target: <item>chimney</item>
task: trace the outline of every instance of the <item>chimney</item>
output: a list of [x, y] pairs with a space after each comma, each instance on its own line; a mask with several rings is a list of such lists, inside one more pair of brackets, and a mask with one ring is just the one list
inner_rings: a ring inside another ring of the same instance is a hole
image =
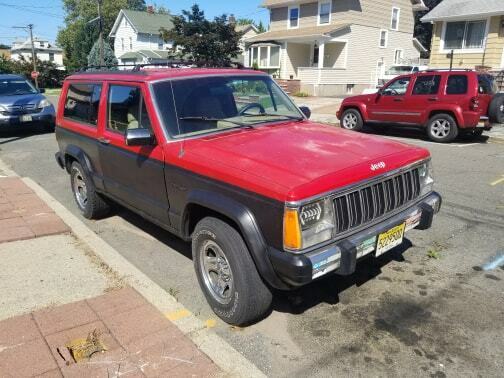
[[153, 5], [149, 5], [148, 7], [147, 5], [147, 13], [151, 14], [155, 14], [154, 13], [155, 10]]
[[236, 19], [234, 15], [235, 14], [230, 14], [228, 21], [229, 21], [229, 24], [234, 25], [236, 24]]

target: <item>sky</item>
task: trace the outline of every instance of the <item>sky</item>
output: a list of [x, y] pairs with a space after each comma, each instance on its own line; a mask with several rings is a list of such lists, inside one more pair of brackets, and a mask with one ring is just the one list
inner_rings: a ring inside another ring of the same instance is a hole
[[[34, 36], [38, 36], [54, 42], [59, 28], [63, 26], [64, 16], [61, 0], [0, 0], [0, 43], [11, 45], [15, 39], [26, 39], [28, 35], [24, 29], [16, 29], [12, 26], [25, 26], [29, 24], [34, 24]], [[152, 1], [146, 0], [146, 4], [166, 7], [174, 14], [180, 13], [182, 9], [189, 9], [196, 1], [209, 19], [224, 13], [233, 14], [238, 18], [250, 18], [267, 24], [269, 16], [267, 10], [259, 7], [261, 0], [160, 0]]]

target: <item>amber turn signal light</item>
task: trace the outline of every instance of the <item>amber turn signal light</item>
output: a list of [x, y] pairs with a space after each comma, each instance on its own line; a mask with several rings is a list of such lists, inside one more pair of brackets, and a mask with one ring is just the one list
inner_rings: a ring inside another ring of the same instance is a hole
[[284, 248], [293, 250], [297, 250], [301, 249], [301, 231], [299, 223], [298, 211], [295, 209], [290, 209], [286, 208], [284, 213], [283, 240]]

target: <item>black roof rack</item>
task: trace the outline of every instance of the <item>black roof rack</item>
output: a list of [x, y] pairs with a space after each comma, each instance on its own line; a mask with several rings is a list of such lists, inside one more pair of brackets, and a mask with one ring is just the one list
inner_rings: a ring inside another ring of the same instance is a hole
[[437, 72], [456, 71], [464, 71], [469, 72], [474, 71], [473, 69], [459, 68], [461, 69], [455, 68], [456, 69], [452, 68], [453, 69], [447, 68], [436, 68], [434, 69], [428, 69], [420, 71], [418, 72]]
[[[112, 70], [116, 73], [146, 72], [141, 70], [146, 67], [155, 67], [178, 68], [192, 67], [207, 68], [233, 68], [242, 69], [244, 68], [243, 64], [236, 62], [232, 62], [227, 66], [220, 66], [206, 62], [199, 62], [187, 60], [170, 60], [163, 62], [150, 63], [130, 64], [104, 65], [94, 65], [83, 67], [77, 72], [80, 73], [93, 73], [100, 72], [100, 70]], [[119, 68], [132, 68], [130, 69], [119, 70]]]

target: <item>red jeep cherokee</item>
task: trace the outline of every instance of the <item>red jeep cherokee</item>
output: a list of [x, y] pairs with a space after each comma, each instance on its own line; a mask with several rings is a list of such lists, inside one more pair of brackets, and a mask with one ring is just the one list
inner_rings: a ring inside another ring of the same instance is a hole
[[166, 68], [158, 69], [74, 74], [65, 81], [58, 109], [56, 137], [59, 145], [56, 162], [69, 173], [76, 203], [86, 218], [104, 217], [112, 199], [192, 244], [194, 267], [201, 287], [214, 312], [229, 324], [245, 324], [264, 316], [272, 302], [272, 288], [287, 290], [304, 285], [331, 272], [346, 276], [356, 270], [356, 261], [367, 256], [379, 256], [401, 243], [405, 232], [413, 228], [428, 229], [441, 203], [441, 197], [434, 192], [429, 152], [424, 149], [309, 122], [307, 109], [300, 110], [268, 75], [251, 70]]
[[342, 103], [337, 115], [341, 122], [342, 127], [349, 130], [361, 130], [364, 123], [375, 124], [399, 124], [420, 126], [425, 128], [430, 139], [437, 142], [449, 142], [453, 140], [461, 133], [478, 136], [482, 134], [484, 130], [490, 130], [493, 123], [504, 123], [504, 94], [498, 94], [494, 78], [490, 75], [467, 70], [456, 71], [430, 70], [410, 75], [402, 75], [390, 81], [377, 93], [346, 98]]

